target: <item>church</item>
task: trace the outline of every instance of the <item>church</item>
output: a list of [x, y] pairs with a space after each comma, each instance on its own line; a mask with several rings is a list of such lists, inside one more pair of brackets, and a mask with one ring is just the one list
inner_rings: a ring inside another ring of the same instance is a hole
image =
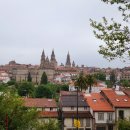
[[57, 62], [54, 50], [52, 50], [52, 51], [50, 59], [45, 54], [44, 49], [41, 55], [40, 65], [23, 64], [19, 64], [14, 61], [10, 61], [9, 64], [1, 66], [0, 67], [1, 70], [4, 70], [9, 73], [9, 74], [11, 78], [16, 80], [17, 81], [26, 81], [27, 79], [28, 74], [30, 73], [32, 78], [32, 82], [37, 83], [35, 84], [39, 84], [41, 80], [41, 75], [42, 77], [43, 72], [47, 72], [46, 73], [48, 77], [48, 80], [52, 82], [54, 81], [54, 77], [57, 75], [61, 74], [62, 73], [76, 73], [78, 72], [78, 68], [76, 67], [75, 66], [74, 60], [72, 64], [71, 63], [70, 56], [69, 52], [68, 52], [66, 60], [66, 64], [64, 65], [65, 64], [58, 65], [58, 62]]

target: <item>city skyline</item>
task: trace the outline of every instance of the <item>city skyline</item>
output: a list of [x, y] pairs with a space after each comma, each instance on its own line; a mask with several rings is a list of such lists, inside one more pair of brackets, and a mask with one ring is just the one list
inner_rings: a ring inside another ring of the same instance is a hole
[[1, 26], [0, 33], [0, 63], [1, 65], [6, 64], [11, 60], [14, 60], [19, 63], [24, 64], [40, 64], [40, 59], [43, 48], [45, 51], [46, 55], [50, 56], [52, 49], [54, 49], [56, 57], [58, 64], [63, 63], [65, 64], [66, 58], [68, 51], [70, 52], [71, 62], [74, 60], [76, 64], [81, 65], [83, 64], [87, 66], [103, 67], [107, 68], [108, 67], [121, 68], [119, 67], [129, 66], [129, 62], [125, 63], [121, 62], [118, 60], [111, 62], [109, 62], [100, 55], [98, 53], [99, 45], [104, 43], [101, 41], [96, 39], [94, 36], [92, 26], [91, 28], [89, 19], [91, 18], [95, 20], [100, 21], [103, 16], [106, 16], [108, 18], [115, 17], [115, 19], [120, 21], [120, 14], [116, 8], [110, 5], [105, 4], [99, 0], [92, 0], [88, 1], [84, 0], [81, 1], [77, 0], [71, 0], [73, 1], [65, 0], [62, 1], [58, 0], [54, 1], [50, 0], [46, 1], [44, 0], [34, 1], [30, 0], [26, 1], [25, 0], [19, 1], [15, 0], [9, 1], [4, 1], [0, 0], [0, 28]]

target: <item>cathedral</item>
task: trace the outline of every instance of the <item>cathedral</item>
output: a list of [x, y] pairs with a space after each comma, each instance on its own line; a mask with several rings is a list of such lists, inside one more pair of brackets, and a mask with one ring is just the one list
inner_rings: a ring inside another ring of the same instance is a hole
[[27, 79], [28, 73], [30, 73], [32, 78], [32, 82], [39, 84], [41, 79], [41, 77], [44, 71], [45, 73], [46, 71], [46, 73], [50, 82], [51, 80], [53, 83], [54, 76], [59, 74], [68, 72], [69, 73], [73, 72], [76, 73], [77, 71], [77, 67], [75, 67], [75, 65], [74, 60], [71, 64], [70, 56], [69, 52], [68, 52], [65, 65], [64, 64], [58, 65], [54, 51], [53, 49], [51, 55], [50, 60], [45, 54], [44, 49], [41, 55], [40, 65], [23, 64], [19, 64], [14, 61], [10, 61], [9, 64], [2, 66], [0, 66], [0, 69], [2, 69], [9, 73], [11, 78], [16, 80], [17, 81], [24, 81], [22, 80], [26, 81]]

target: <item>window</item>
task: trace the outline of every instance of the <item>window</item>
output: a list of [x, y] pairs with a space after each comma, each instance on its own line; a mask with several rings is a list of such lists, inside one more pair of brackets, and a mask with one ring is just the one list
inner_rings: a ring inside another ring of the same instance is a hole
[[84, 107], [84, 110], [87, 110], [87, 107]]
[[104, 120], [104, 113], [98, 113], [98, 120]]
[[123, 110], [119, 110], [119, 119], [124, 119], [124, 111]]
[[53, 111], [53, 108], [50, 108], [50, 111]]
[[71, 110], [74, 110], [74, 107], [72, 105]]
[[90, 127], [90, 119], [86, 119], [86, 127]]
[[108, 113], [108, 121], [112, 121], [113, 119], [113, 113]]
[[83, 119], [79, 119], [80, 121], [80, 125], [82, 128], [83, 124]]

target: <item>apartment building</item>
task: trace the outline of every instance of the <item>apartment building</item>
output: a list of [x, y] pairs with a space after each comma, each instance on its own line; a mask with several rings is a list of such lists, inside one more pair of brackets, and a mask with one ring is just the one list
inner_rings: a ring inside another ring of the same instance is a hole
[[91, 115], [92, 113], [94, 120], [95, 118], [94, 122], [94, 126], [93, 130], [114, 130], [115, 124], [115, 113], [113, 108], [101, 94], [102, 93], [94, 93], [90, 94], [84, 94], [84, 98], [86, 99], [86, 103], [88, 103], [90, 107]]
[[[74, 125], [74, 119], [76, 119], [77, 115], [77, 92], [69, 92], [61, 91], [60, 94], [59, 102], [60, 112], [62, 114], [60, 114], [62, 122], [62, 130], [76, 130], [76, 127]], [[92, 130], [93, 124], [93, 118], [90, 112], [90, 108], [89, 106], [84, 99], [83, 95], [82, 93], [78, 93], [78, 115], [80, 122], [80, 126], [79, 130]]]
[[40, 114], [39, 115], [39, 121], [44, 121], [42, 120], [46, 121], [44, 120], [48, 121], [50, 118], [56, 120], [58, 119], [57, 105], [55, 100], [54, 99], [40, 98], [25, 98], [23, 99], [24, 101], [24, 105], [29, 108], [36, 108], [37, 110], [37, 112], [38, 110]]

